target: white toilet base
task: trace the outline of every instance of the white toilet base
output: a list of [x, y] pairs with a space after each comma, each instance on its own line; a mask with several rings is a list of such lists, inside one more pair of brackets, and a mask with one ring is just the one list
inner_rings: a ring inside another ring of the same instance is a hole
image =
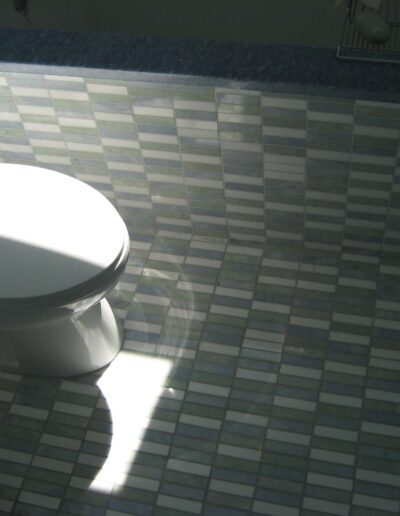
[[122, 342], [122, 331], [107, 300], [103, 298], [102, 300], [77, 317], [45, 326], [15, 330], [0, 330], [0, 370], [21, 374], [47, 376], [68, 377], [88, 373], [103, 367], [113, 360], [121, 348]]

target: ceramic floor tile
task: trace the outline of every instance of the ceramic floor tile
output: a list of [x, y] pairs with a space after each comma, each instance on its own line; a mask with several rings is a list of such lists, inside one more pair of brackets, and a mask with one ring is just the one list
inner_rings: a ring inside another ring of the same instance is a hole
[[198, 82], [184, 88], [170, 79], [167, 85], [143, 81], [16, 73], [0, 76], [0, 160], [44, 165], [87, 182], [107, 196], [126, 221], [132, 240], [129, 262], [119, 284], [107, 297], [125, 328], [123, 349], [113, 363], [99, 372], [68, 379], [43, 379], [0, 372], [0, 512], [7, 514], [118, 516], [125, 514], [235, 516], [261, 515], [300, 516], [323, 514], [366, 516], [398, 514], [400, 494], [399, 338], [400, 310], [398, 203], [399, 109], [391, 104], [221, 88]]

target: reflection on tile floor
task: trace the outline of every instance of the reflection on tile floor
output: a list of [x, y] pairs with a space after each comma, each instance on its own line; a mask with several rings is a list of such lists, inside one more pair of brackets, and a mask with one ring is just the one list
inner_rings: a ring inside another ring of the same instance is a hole
[[400, 352], [398, 348], [400, 267], [392, 266], [390, 273], [365, 251], [356, 262], [349, 253], [331, 254], [286, 239], [270, 239], [266, 245], [202, 238], [163, 231], [154, 238], [138, 234], [134, 240], [126, 272], [109, 299], [125, 327], [123, 353], [105, 370], [66, 380], [36, 378], [0, 373], [1, 424], [0, 453], [0, 514], [31, 515], [165, 515], [194, 514], [235, 516], [254, 514], [277, 515], [385, 515], [400, 513]]

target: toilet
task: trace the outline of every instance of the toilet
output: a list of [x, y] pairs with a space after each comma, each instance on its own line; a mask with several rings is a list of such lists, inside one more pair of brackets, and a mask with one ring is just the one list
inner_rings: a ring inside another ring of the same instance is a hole
[[113, 360], [122, 346], [122, 330], [105, 296], [113, 289], [124, 270], [129, 256], [130, 238], [125, 224], [115, 208], [102, 194], [83, 182], [58, 172], [34, 166], [0, 163], [0, 370], [29, 375], [68, 377], [87, 373], [103, 367]]

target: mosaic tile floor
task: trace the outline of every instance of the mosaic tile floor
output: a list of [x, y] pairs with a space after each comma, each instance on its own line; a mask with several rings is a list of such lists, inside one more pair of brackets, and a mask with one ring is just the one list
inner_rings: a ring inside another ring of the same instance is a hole
[[364, 100], [279, 93], [196, 79], [140, 76], [104, 77], [102, 71], [48, 69], [39, 71], [28, 68], [21, 72], [7, 70], [0, 74], [0, 160], [43, 166], [72, 175], [98, 189], [116, 205], [132, 235], [131, 256], [125, 273], [109, 299], [126, 330], [123, 351], [106, 370], [69, 380], [22, 377], [0, 372], [0, 515], [46, 515], [117, 516], [122, 514], [236, 516], [258, 514], [282, 516], [322, 514], [368, 516], [400, 514], [400, 210], [400, 105]]
[[251, 514], [280, 515], [379, 515], [400, 514], [400, 353], [398, 349], [400, 268], [396, 268], [397, 276], [385, 276], [378, 261], [367, 255], [357, 261], [349, 253], [335, 254], [309, 248], [306, 243], [271, 238], [266, 245], [235, 242], [222, 239], [192, 238], [186, 234], [161, 231], [154, 237], [138, 234], [133, 241], [127, 269], [109, 300], [126, 329], [123, 350], [109, 367], [95, 373], [65, 380], [36, 378], [0, 373], [1, 426], [0, 451], [0, 512], [5, 515], [168, 515], [193, 514], [238, 516]]

